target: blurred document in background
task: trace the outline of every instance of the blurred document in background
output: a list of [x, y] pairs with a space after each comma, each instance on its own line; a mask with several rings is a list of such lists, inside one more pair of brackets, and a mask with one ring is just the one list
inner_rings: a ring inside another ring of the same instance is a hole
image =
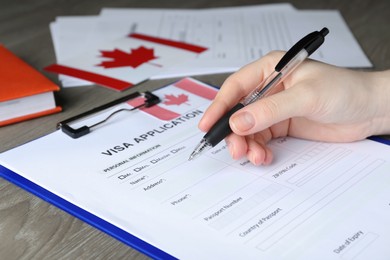
[[[340, 13], [336, 10], [298, 10], [289, 4], [271, 4], [267, 5], [202, 9], [153, 9], [131, 8], [103, 8], [99, 16], [59, 17], [51, 25], [51, 31], [56, 53], [57, 62], [76, 56], [92, 46], [117, 39], [131, 33], [141, 33], [207, 47], [209, 50], [197, 56], [152, 77], [152, 79], [189, 76], [218, 73], [230, 73], [274, 50], [287, 50], [299, 39], [308, 33], [326, 27], [331, 31], [326, 42], [311, 58], [339, 66], [355, 68], [372, 66], [348, 27]], [[87, 83], [74, 78], [60, 77], [64, 86], [79, 86]]]

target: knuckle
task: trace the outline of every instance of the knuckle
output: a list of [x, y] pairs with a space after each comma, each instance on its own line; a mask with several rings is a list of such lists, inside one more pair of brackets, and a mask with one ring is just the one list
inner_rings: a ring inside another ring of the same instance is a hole
[[285, 53], [284, 51], [276, 50], [272, 50], [263, 57], [265, 59], [270, 59], [272, 61], [279, 61], [280, 59]]
[[271, 121], [273, 122], [280, 114], [280, 108], [277, 102], [271, 97], [270, 97], [266, 99], [263, 99], [259, 107], [261, 116], [263, 118], [259, 118], [259, 120], [264, 120]]

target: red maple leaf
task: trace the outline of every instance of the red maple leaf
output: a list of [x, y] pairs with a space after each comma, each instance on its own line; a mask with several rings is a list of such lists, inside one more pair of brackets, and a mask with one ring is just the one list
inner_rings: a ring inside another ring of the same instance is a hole
[[173, 95], [165, 95], [166, 102], [165, 100], [164, 103], [166, 105], [180, 105], [187, 102], [188, 100], [188, 96], [184, 94], [181, 94], [177, 96]]
[[[141, 65], [150, 61], [159, 58], [154, 55], [154, 49], [152, 48], [149, 49], [143, 46], [141, 46], [136, 49], [131, 49], [130, 53], [128, 53], [118, 49], [114, 49], [113, 51], [100, 51], [102, 57], [112, 59], [108, 61], [103, 61], [96, 66], [101, 66], [105, 68], [109, 68], [120, 67], [130, 66], [136, 68]], [[160, 65], [149, 63], [153, 65], [160, 66]]]

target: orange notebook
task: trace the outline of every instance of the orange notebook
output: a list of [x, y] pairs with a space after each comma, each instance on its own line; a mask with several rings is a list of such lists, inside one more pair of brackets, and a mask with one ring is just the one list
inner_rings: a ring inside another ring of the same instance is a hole
[[0, 46], [0, 126], [10, 124], [62, 111], [61, 107], [56, 105], [53, 91], [59, 91], [59, 87], [39, 72], [1, 45]]

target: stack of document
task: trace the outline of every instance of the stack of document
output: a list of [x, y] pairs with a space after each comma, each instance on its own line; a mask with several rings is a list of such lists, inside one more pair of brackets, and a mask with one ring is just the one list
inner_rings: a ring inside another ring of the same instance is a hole
[[[343, 67], [371, 67], [372, 65], [364, 53], [340, 14], [337, 10], [298, 10], [289, 4], [271, 4], [266, 5], [204, 9], [151, 9], [129, 8], [103, 8], [98, 16], [82, 16], [58, 17], [50, 25], [57, 61], [60, 64], [85, 54], [85, 51], [102, 46], [109, 46], [119, 39], [134, 33], [153, 36], [206, 47], [207, 50], [157, 72], [148, 77], [152, 79], [218, 73], [230, 73], [274, 50], [287, 50], [298, 40], [310, 32], [319, 30], [324, 27], [329, 28], [330, 32], [326, 42], [311, 58]], [[61, 76], [60, 79], [64, 87], [86, 85], [91, 83], [74, 77]]]

